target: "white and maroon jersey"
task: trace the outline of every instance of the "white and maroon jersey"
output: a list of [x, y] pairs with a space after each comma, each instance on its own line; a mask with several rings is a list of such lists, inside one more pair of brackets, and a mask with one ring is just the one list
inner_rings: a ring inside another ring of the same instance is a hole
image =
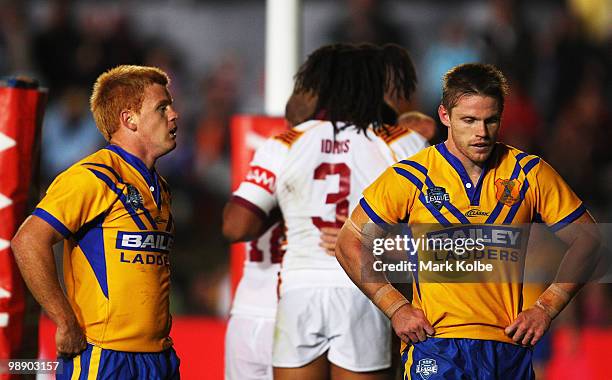
[[263, 234], [259, 238], [246, 243], [246, 251], [243, 274], [236, 291], [233, 302], [231, 314], [254, 317], [275, 318], [278, 300], [277, 290], [281, 260], [285, 247], [284, 223], [281, 221], [273, 225]]
[[328, 226], [341, 227], [342, 223], [336, 219], [336, 215], [348, 216], [349, 212], [356, 206], [364, 189], [371, 183], [389, 166], [402, 159], [408, 158], [428, 145], [422, 136], [403, 126], [388, 126], [386, 131], [359, 133], [355, 128], [349, 127], [334, 134], [332, 122], [313, 120], [300, 124], [291, 130], [267, 140], [265, 144], [256, 151], [246, 178], [234, 193], [235, 199], [265, 216], [275, 207], [280, 206], [286, 228], [287, 243], [281, 271], [281, 294], [293, 288], [328, 286], [354, 286], [335, 258], [326, 254], [325, 250], [319, 246], [321, 239], [320, 228]]

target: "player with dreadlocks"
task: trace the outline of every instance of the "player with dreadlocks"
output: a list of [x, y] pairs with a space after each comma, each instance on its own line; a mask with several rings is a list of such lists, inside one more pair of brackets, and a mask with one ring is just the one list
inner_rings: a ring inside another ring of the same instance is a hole
[[387, 90], [385, 96], [385, 100], [393, 109], [397, 115], [397, 124], [407, 127], [417, 132], [431, 142], [437, 137], [435, 121], [432, 118], [412, 109], [412, 93], [416, 90], [417, 78], [415, 70], [407, 50], [395, 44], [387, 44], [382, 47], [382, 54], [383, 62], [387, 68], [388, 72], [387, 83]]
[[[417, 132], [431, 142], [436, 136], [436, 128], [434, 120], [430, 117], [413, 110], [411, 98], [416, 89], [417, 77], [412, 60], [406, 49], [396, 44], [388, 43], [379, 48], [367, 44], [361, 45], [362, 50], [370, 50], [371, 54], [379, 55], [373, 58], [371, 63], [382, 64], [386, 69], [384, 99], [386, 104], [382, 106], [382, 117], [383, 125], [390, 125], [401, 124], [405, 127]], [[302, 74], [297, 73], [295, 89], [287, 104], [286, 111], [286, 117], [291, 125], [297, 125], [314, 117], [318, 108], [324, 108], [325, 104], [317, 103], [317, 94], [323, 91], [335, 91], [333, 86], [325, 86], [325, 78], [334, 74], [324, 71], [329, 70], [329, 66], [316, 61], [314, 54], [321, 53], [321, 60], [330, 60], [331, 53], [327, 56], [323, 55], [327, 49], [335, 49], [335, 44], [320, 49], [313, 54], [313, 66], [309, 67], [305, 63], [301, 70]], [[305, 70], [309, 70], [310, 74], [305, 74]], [[318, 85], [324, 86], [319, 90]]]
[[365, 298], [346, 275], [333, 255], [320, 244], [321, 231], [327, 228], [338, 228], [361, 196], [361, 190], [391, 164], [412, 155], [427, 145], [425, 138], [404, 126], [389, 125], [396, 117], [393, 107], [385, 103], [385, 95], [392, 92], [397, 99], [409, 96], [413, 92], [416, 80], [411, 62], [404, 68], [405, 61], [384, 54], [386, 49], [368, 45], [336, 44], [320, 48], [308, 57], [296, 76], [295, 89], [287, 107], [288, 119], [297, 124], [292, 130], [268, 140], [256, 153], [249, 173], [229, 202], [224, 213], [224, 234], [232, 241], [247, 240], [257, 237], [263, 230], [270, 211], [279, 205], [286, 225], [287, 243], [280, 276], [279, 299], [274, 337], [273, 362], [275, 379], [325, 379], [331, 377], [335, 379], [387, 379], [390, 374], [391, 359], [390, 328], [387, 318]]

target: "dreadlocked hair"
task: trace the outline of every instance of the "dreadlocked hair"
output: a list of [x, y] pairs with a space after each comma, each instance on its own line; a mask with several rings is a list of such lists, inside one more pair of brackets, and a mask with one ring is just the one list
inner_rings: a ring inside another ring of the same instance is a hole
[[400, 97], [409, 100], [416, 88], [417, 82], [417, 76], [413, 62], [407, 50], [400, 45], [389, 43], [382, 46], [381, 50], [382, 58], [382, 62], [386, 69], [385, 90], [388, 94], [395, 98]]
[[336, 133], [339, 131], [337, 122], [346, 123], [341, 129], [351, 126], [365, 133], [370, 125], [376, 130], [383, 127], [384, 96], [386, 84], [386, 74], [381, 55], [381, 49], [371, 44], [354, 45], [348, 44], [333, 44], [321, 48], [309, 55], [306, 61], [300, 68], [295, 78], [295, 92], [311, 92], [318, 97], [314, 115], [324, 113], [333, 126]]

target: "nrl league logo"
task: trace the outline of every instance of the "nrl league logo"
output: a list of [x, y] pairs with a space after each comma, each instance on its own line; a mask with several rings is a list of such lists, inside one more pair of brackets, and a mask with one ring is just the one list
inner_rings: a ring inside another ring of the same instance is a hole
[[445, 201], [448, 202], [450, 201], [450, 197], [445, 188], [436, 186], [427, 189], [427, 193], [425, 197], [427, 203], [433, 204], [436, 209], [440, 210], [443, 205]]
[[141, 208], [143, 208], [143, 197], [138, 191], [136, 187], [130, 184], [127, 184], [127, 191], [126, 202], [132, 209], [137, 210]]
[[427, 380], [432, 374], [436, 374], [438, 371], [438, 367], [435, 359], [420, 359], [416, 369], [416, 373], [420, 375], [423, 380]]

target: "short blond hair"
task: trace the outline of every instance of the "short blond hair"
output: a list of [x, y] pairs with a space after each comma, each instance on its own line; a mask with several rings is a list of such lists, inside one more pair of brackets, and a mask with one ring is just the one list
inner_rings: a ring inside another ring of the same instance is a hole
[[96, 125], [106, 140], [110, 141], [111, 136], [119, 127], [119, 117], [122, 110], [128, 109], [136, 112], [140, 111], [144, 97], [145, 87], [153, 84], [168, 85], [170, 80], [166, 73], [158, 68], [153, 67], [130, 65], [121, 65], [107, 71], [99, 76], [95, 82], [90, 100], [90, 106]]

